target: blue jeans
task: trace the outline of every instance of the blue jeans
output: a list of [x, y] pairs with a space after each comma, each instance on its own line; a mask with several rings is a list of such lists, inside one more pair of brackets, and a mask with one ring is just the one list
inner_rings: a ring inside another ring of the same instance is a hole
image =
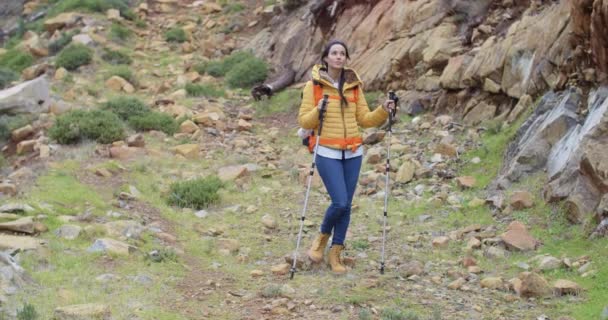
[[332, 159], [321, 156], [317, 156], [316, 161], [317, 169], [328, 192], [331, 198], [331, 204], [326, 211], [320, 232], [327, 234], [331, 234], [333, 229], [333, 237], [332, 244], [343, 245], [350, 220], [352, 199], [356, 188], [362, 162], [362, 156], [348, 159]]

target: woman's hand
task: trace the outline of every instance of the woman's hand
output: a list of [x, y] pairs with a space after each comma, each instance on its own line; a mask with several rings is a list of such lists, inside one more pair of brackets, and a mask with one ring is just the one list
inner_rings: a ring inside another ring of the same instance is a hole
[[383, 103], [382, 108], [388, 113], [390, 113], [395, 114], [398, 110], [398, 109], [395, 105], [395, 104], [394, 100], [389, 100], [391, 99], [387, 100]]

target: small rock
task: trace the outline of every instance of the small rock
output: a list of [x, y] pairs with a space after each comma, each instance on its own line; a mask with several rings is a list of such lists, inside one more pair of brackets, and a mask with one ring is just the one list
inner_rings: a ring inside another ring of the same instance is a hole
[[267, 214], [262, 217], [262, 222], [265, 227], [272, 230], [277, 228], [277, 223], [275, 219], [271, 216]]
[[450, 239], [446, 236], [439, 236], [441, 237], [434, 238], [432, 242], [433, 247], [436, 248], [447, 248], [449, 244]]
[[531, 193], [530, 193], [526, 191], [518, 191], [513, 193], [510, 200], [510, 204], [513, 209], [518, 210], [522, 210], [524, 209], [533, 207], [533, 199]]
[[276, 265], [271, 268], [271, 272], [276, 275], [285, 275], [289, 273], [291, 267], [289, 264], [285, 263], [277, 265]]
[[502, 278], [498, 277], [488, 277], [483, 279], [480, 282], [481, 287], [483, 288], [496, 289], [500, 289], [504, 287]]
[[463, 189], [466, 189], [474, 187], [476, 183], [476, 179], [474, 177], [470, 176], [460, 176], [462, 177], [457, 177], [456, 180], [458, 186]]
[[539, 269], [543, 271], [548, 271], [558, 269], [562, 266], [562, 261], [554, 257], [550, 256], [548, 257], [544, 257], [541, 261], [539, 265]]
[[466, 282], [466, 280], [465, 279], [461, 277], [454, 281], [449, 284], [448, 287], [450, 289], [456, 290], [461, 288]]
[[263, 276], [264, 274], [265, 273], [261, 270], [252, 270], [250, 273], [251, 277], [255, 277], [254, 278]]
[[509, 249], [514, 250], [524, 251], [535, 250], [539, 243], [538, 241], [531, 236], [527, 230], [526, 226], [522, 223], [518, 221], [513, 221], [507, 228], [507, 232], [501, 235], [501, 239], [502, 239]]
[[555, 294], [559, 296], [568, 295], [579, 295], [582, 290], [582, 288], [576, 283], [572, 281], [563, 279], [558, 279], [553, 286], [553, 290]]

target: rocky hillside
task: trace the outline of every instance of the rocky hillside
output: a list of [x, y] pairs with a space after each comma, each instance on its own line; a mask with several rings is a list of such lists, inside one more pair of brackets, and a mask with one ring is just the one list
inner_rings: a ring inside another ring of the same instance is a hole
[[[0, 195], [0, 319], [584, 319], [608, 319], [608, 268], [608, 183], [606, 147], [608, 91], [602, 86], [606, 71], [605, 0], [542, 1], [506, 0], [502, 1], [420, 0], [401, 1], [203, 0], [31, 0], [0, 3], [0, 138], [2, 145]], [[288, 280], [311, 159], [295, 135], [300, 89], [326, 41], [337, 37], [349, 44], [353, 67], [363, 76], [368, 102], [379, 102], [390, 88], [399, 94], [402, 111], [389, 142], [382, 128], [364, 132], [366, 151], [346, 244], [347, 276], [333, 276], [324, 264], [311, 264], [303, 254], [316, 234], [329, 198], [315, 173], [295, 280]], [[387, 143], [392, 145], [385, 275], [379, 274], [385, 182], [384, 169]], [[268, 99], [253, 100], [250, 88], [280, 77], [291, 85]]]

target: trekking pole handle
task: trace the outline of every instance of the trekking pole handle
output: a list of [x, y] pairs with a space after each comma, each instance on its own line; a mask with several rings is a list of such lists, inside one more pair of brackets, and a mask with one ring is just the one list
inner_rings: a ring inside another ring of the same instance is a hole
[[326, 93], [323, 97], [320, 110], [319, 111], [319, 129], [318, 134], [319, 138], [321, 136], [322, 126], [323, 126], [324, 114], [326, 112], [327, 106], [328, 101], [329, 97]]
[[397, 109], [396, 109], [398, 104], [399, 98], [395, 93], [394, 91], [389, 91], [388, 96], [389, 94], [389, 100], [395, 101], [394, 102], [395, 105], [392, 111], [390, 113], [391, 118], [394, 118], [396, 114]]
[[319, 120], [322, 120], [324, 112], [326, 111], [327, 105], [327, 104], [329, 97], [326, 93], [323, 97], [321, 105], [319, 112]]

